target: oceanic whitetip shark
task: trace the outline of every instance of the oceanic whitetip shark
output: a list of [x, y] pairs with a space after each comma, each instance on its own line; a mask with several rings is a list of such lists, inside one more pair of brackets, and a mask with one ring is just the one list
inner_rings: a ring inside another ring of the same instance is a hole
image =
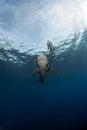
[[[57, 74], [57, 71], [52, 68], [53, 67], [49, 65], [50, 60], [49, 62], [48, 59], [46, 55], [42, 54], [41, 54], [37, 56], [36, 61], [36, 67], [30, 74], [29, 73], [30, 77], [36, 73], [39, 73], [40, 74], [40, 78], [39, 81], [43, 82], [46, 76], [47, 72], [52, 72]], [[52, 58], [51, 59], [52, 61]]]

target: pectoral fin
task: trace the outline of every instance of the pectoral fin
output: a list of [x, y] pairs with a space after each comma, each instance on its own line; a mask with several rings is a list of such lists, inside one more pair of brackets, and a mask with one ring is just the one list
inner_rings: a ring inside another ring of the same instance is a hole
[[36, 68], [31, 72], [29, 73], [29, 77], [33, 76], [35, 73], [38, 73], [38, 68]]
[[54, 72], [52, 73], [58, 74], [58, 71], [57, 71], [51, 67], [49, 67], [48, 70], [50, 72]]

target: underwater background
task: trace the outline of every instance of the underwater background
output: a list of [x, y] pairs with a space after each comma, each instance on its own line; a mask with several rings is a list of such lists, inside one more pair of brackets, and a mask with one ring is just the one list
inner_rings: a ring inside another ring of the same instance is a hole
[[[82, 0], [26, 0], [0, 0], [0, 130], [87, 130], [87, 0], [82, 1]], [[29, 77], [30, 72], [36, 67], [36, 59], [37, 55], [44, 53], [49, 59], [53, 56], [54, 57], [50, 64], [53, 68], [59, 72], [57, 75], [52, 73], [51, 72], [47, 73], [44, 83], [39, 82], [39, 76], [40, 75], [36, 74], [31, 77]], [[52, 42], [55, 49], [53, 55], [47, 48], [47, 41], [49, 40]]]
[[[26, 53], [21, 53], [17, 50], [12, 48], [9, 50], [5, 50], [4, 48], [0, 48], [0, 104], [0, 127], [4, 129], [5, 130], [17, 130], [21, 129], [26, 130], [24, 129], [33, 130], [49, 130], [47, 129], [60, 130], [85, 130], [87, 127], [87, 44], [87, 31], [85, 30], [84, 32], [77, 34], [73, 34], [73, 37], [69, 37], [63, 41], [62, 40], [62, 45], [59, 47], [55, 47], [55, 50], [54, 55], [56, 56], [50, 64], [57, 70], [59, 71], [59, 75], [51, 74], [53, 73], [48, 73], [46, 78], [44, 84], [42, 84], [38, 81], [39, 75], [37, 74], [30, 78], [28, 75], [33, 69], [36, 65], [36, 64], [35, 60], [37, 55], [30, 55]], [[67, 46], [70, 45], [66, 50], [61, 51], [62, 46]], [[46, 52], [42, 52], [49, 57], [51, 56], [47, 49], [48, 55]], [[79, 43], [77, 47], [76, 45], [76, 44], [79, 38]]]

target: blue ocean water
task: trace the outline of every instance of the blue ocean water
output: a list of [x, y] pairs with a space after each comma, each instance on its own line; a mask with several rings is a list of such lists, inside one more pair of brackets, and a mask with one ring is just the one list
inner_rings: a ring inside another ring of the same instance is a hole
[[[2, 47], [0, 50], [0, 56], [4, 58], [0, 60], [0, 127], [4, 130], [86, 130], [87, 128], [87, 46], [86, 48], [87, 40], [87, 32], [86, 30], [83, 34], [82, 38], [78, 47], [75, 51], [74, 46], [75, 48], [74, 44], [66, 51], [57, 55], [56, 54], [56, 59], [53, 60], [51, 64], [55, 69], [59, 71], [59, 75], [51, 74], [53, 73], [48, 73], [46, 78], [44, 84], [42, 84], [38, 81], [39, 75], [37, 74], [32, 77], [28, 77], [29, 71], [30, 73], [35, 66], [34, 58], [35, 60], [36, 56], [35, 54], [34, 56], [28, 55], [24, 54], [26, 53], [21, 53], [17, 50], [14, 49], [10, 50], [4, 50]], [[9, 58], [8, 53], [13, 54], [18, 58], [18, 62], [14, 64], [14, 61], [10, 61]], [[25, 64], [22, 65], [18, 63], [22, 60]], [[21, 57], [25, 55], [25, 58]], [[72, 42], [75, 43], [74, 39]], [[49, 58], [49, 53], [48, 56]]]

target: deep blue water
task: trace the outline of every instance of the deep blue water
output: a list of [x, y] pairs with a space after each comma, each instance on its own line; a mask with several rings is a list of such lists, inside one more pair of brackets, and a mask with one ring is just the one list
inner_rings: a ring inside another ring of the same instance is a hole
[[[64, 55], [58, 55], [55, 60], [51, 63], [54, 68], [59, 71], [60, 75], [56, 75], [51, 73], [47, 74], [46, 80], [45, 80], [44, 84], [41, 84], [38, 80], [39, 76], [37, 74], [35, 75], [31, 78], [28, 77], [28, 73], [32, 71], [32, 70], [35, 66], [35, 63], [33, 59], [36, 56], [28, 56], [27, 59], [30, 59], [27, 63], [25, 58], [26, 65], [21, 66], [8, 60], [7, 61], [1, 60], [0, 61], [0, 127], [4, 130], [86, 130], [87, 128], [87, 50], [84, 46], [84, 43], [83, 46], [78, 48], [77, 52], [73, 52], [73, 50], [67, 51], [69, 52], [62, 54]], [[21, 54], [15, 51], [15, 53], [19, 58]], [[0, 52], [4, 54], [4, 56], [6, 51], [2, 51], [2, 49], [1, 48]], [[14, 53], [13, 49], [11, 53]], [[63, 56], [63, 60], [59, 60], [62, 58]]]

